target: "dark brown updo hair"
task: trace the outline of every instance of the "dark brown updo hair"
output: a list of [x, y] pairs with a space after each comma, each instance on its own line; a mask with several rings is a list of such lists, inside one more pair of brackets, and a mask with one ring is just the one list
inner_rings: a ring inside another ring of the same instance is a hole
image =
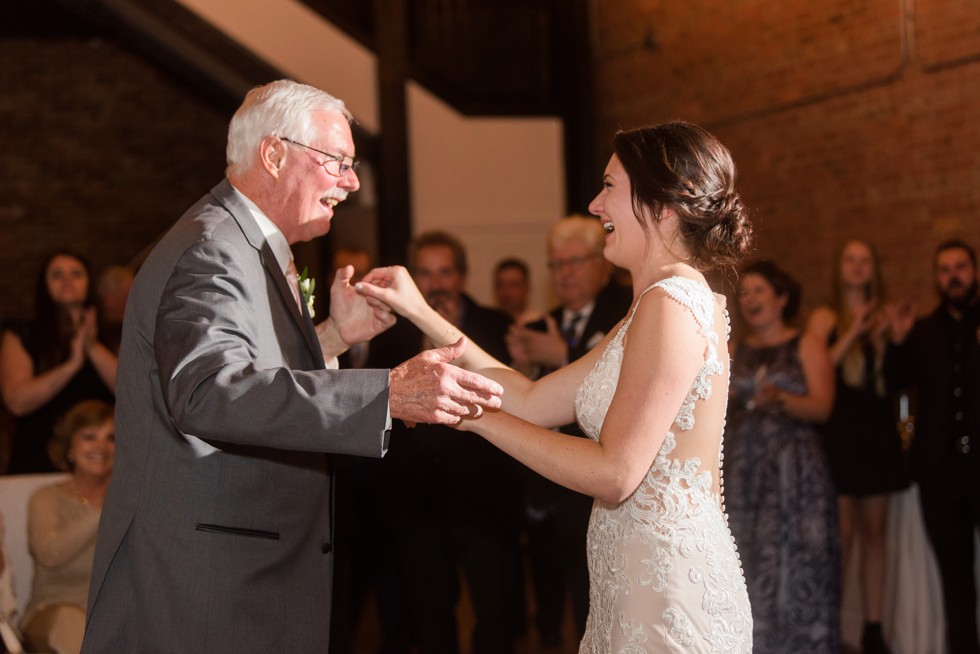
[[737, 172], [730, 153], [714, 136], [699, 126], [678, 121], [617, 132], [614, 138], [614, 151], [631, 181], [634, 213], [645, 231], [650, 227], [643, 219], [643, 207], [649, 208], [658, 224], [665, 208], [673, 209], [678, 215], [680, 232], [691, 253], [693, 265], [700, 270], [735, 265], [748, 250], [751, 241], [752, 229], [740, 197], [736, 190]]

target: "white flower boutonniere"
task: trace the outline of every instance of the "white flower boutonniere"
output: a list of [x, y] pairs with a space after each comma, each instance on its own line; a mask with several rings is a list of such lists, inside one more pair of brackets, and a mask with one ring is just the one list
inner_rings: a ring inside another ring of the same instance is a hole
[[300, 293], [311, 318], [315, 317], [314, 304], [315, 297], [314, 292], [316, 283], [315, 279], [308, 276], [308, 270], [306, 266], [298, 277]]

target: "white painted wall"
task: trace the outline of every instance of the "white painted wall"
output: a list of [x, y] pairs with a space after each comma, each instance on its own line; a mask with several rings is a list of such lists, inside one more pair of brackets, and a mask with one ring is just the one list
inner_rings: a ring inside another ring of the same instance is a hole
[[[545, 236], [550, 225], [564, 213], [564, 181], [560, 119], [554, 118], [505, 119], [464, 117], [412, 82], [407, 87], [409, 160], [411, 167], [411, 200], [416, 232], [439, 228], [459, 236], [467, 247], [470, 260], [469, 291], [480, 303], [492, 303], [491, 270], [498, 260], [506, 256], [522, 256], [532, 268], [533, 304], [542, 309], [552, 304], [545, 262]], [[179, 0], [182, 4], [292, 78], [323, 89], [343, 99], [359, 124], [368, 132], [378, 132], [377, 63], [374, 55], [296, 0]]]
[[357, 121], [367, 132], [377, 133], [379, 128], [379, 114], [376, 87], [376, 60], [373, 54], [300, 2], [293, 0], [177, 0], [183, 5], [209, 22], [215, 27], [291, 78], [315, 86], [343, 99], [354, 114]]
[[525, 119], [473, 118], [462, 116], [415, 83], [410, 83], [407, 92], [410, 163], [412, 172], [413, 212], [416, 232], [441, 228], [456, 235], [466, 244], [470, 260], [469, 288], [474, 297], [486, 302], [492, 297], [491, 276], [496, 261], [506, 256], [520, 256], [531, 265], [535, 306], [546, 308], [550, 286], [545, 265], [545, 236], [550, 225], [561, 217], [564, 198], [564, 182], [561, 143], [561, 122], [554, 118]]

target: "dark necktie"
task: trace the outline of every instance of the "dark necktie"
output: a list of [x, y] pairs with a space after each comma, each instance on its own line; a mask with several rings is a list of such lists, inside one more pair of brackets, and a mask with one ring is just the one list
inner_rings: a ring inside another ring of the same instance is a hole
[[579, 326], [585, 317], [580, 313], [576, 312], [571, 314], [567, 320], [565, 325], [562, 330], [562, 334], [570, 349], [577, 346], [580, 340], [579, 333]]

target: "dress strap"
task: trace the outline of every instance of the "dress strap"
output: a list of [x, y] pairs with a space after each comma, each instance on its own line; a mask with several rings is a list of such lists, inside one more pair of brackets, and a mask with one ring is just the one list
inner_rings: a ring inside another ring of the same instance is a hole
[[668, 294], [673, 299], [690, 310], [703, 333], [709, 333], [714, 327], [714, 297], [710, 289], [702, 283], [688, 278], [677, 276], [673, 276], [658, 281], [645, 290], [644, 294], [649, 288], [658, 287], [663, 288]]
[[699, 333], [706, 339], [707, 346], [704, 355], [704, 363], [689, 391], [687, 396], [674, 422], [681, 430], [686, 431], [694, 427], [694, 409], [696, 401], [710, 398], [712, 388], [711, 376], [723, 373], [724, 368], [717, 356], [717, 350], [719, 339], [714, 330], [714, 307], [715, 299], [710, 289], [703, 284], [694, 280], [678, 276], [673, 276], [660, 280], [643, 290], [624, 324], [621, 333], [625, 333], [644, 294], [656, 287], [663, 288], [670, 298], [689, 309], [698, 324]]
[[646, 293], [655, 288], [663, 288], [671, 298], [690, 310], [698, 323], [700, 330], [705, 333], [709, 332], [713, 327], [714, 321], [713, 314], [714, 298], [710, 289], [704, 285], [694, 280], [678, 276], [672, 276], [660, 280], [650, 285], [641, 292], [623, 323], [622, 331], [627, 330], [639, 306], [640, 301]]

